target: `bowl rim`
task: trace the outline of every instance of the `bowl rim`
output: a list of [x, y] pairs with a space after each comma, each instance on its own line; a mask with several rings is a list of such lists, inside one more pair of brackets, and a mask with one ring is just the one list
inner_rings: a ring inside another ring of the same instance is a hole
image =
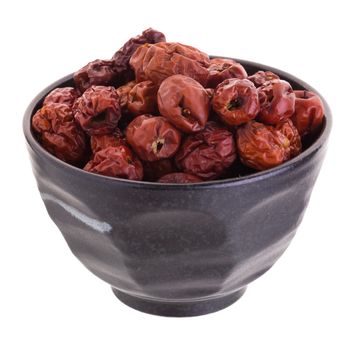
[[[325, 113], [325, 121], [322, 129], [316, 141], [305, 150], [292, 159], [273, 168], [257, 172], [246, 176], [224, 179], [182, 184], [180, 183], [165, 183], [142, 181], [131, 180], [107, 176], [89, 172], [65, 162], [56, 157], [44, 149], [36, 139], [33, 134], [31, 126], [31, 120], [33, 112], [38, 102], [46, 96], [50, 91], [59, 86], [72, 79], [73, 74], [69, 74], [59, 79], [48, 86], [35, 96], [28, 106], [24, 114], [23, 121], [23, 130], [26, 141], [32, 150], [44, 158], [54, 162], [59, 166], [64, 168], [68, 171], [74, 173], [78, 176], [86, 177], [96, 181], [112, 182], [121, 186], [134, 187], [140, 187], [150, 189], [159, 189], [163, 188], [170, 189], [185, 189], [192, 190], [204, 188], [235, 186], [262, 180], [292, 170], [310, 159], [321, 147], [325, 145], [328, 139], [332, 125], [332, 112], [327, 102], [319, 92], [307, 83], [291, 74], [276, 68], [255, 62], [241, 59], [232, 58], [243, 65], [257, 66], [257, 70], [269, 70], [286, 79], [296, 83], [313, 92], [319, 95], [324, 105]], [[224, 56], [210, 55], [210, 58], [224, 58], [233, 59]]]

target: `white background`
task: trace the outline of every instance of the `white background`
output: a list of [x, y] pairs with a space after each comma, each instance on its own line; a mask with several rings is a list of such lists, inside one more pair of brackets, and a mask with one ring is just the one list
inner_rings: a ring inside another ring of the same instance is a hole
[[[168, 349], [346, 349], [350, 349], [349, 328], [350, 321], [349, 254], [350, 247], [349, 212], [350, 113], [349, 62], [349, 38], [350, 28], [346, 1], [209, 1], [117, 1], [12, 1], [1, 1], [0, 10], [1, 51], [0, 56], [0, 165], [1, 169], [0, 302], [0, 349], [11, 349]], [[60, 233], [47, 215], [31, 171], [21, 127], [23, 113], [30, 100], [43, 88], [60, 77], [76, 70], [95, 58], [108, 58], [128, 39], [150, 26], [163, 31], [169, 41], [177, 41], [195, 46], [208, 53], [247, 59], [278, 67], [300, 77], [320, 91], [329, 102], [334, 116], [334, 125], [325, 162], [317, 182], [307, 211], [296, 237], [284, 255], [269, 272], [250, 285], [245, 295], [234, 305], [220, 312], [202, 317], [179, 319], [150, 316], [130, 309], [117, 300], [108, 286], [90, 273], [73, 257]]]

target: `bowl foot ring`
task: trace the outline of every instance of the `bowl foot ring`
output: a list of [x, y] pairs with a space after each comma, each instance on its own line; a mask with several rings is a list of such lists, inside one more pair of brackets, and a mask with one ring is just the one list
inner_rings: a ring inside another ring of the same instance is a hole
[[226, 296], [208, 300], [189, 302], [159, 302], [134, 296], [120, 291], [114, 288], [111, 288], [119, 300], [128, 306], [139, 311], [155, 315], [175, 317], [184, 317], [204, 315], [221, 310], [229, 306], [238, 300], [245, 292], [246, 288], [243, 288], [233, 293]]

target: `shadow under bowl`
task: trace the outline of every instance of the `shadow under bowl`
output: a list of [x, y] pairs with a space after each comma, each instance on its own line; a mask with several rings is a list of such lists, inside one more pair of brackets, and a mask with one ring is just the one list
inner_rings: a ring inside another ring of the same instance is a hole
[[[152, 314], [167, 316], [196, 316], [220, 310], [235, 302], [244, 292], [247, 285], [268, 270], [282, 254], [291, 241], [302, 219], [323, 160], [331, 127], [331, 112], [325, 100], [325, 121], [322, 129], [309, 146], [297, 157], [275, 168], [243, 177], [192, 184], [167, 184], [132, 181], [92, 174], [63, 162], [50, 154], [36, 141], [31, 128], [31, 118], [40, 106], [46, 94], [56, 87], [73, 86], [72, 74], [48, 86], [32, 101], [25, 113], [23, 126], [34, 173], [40, 193], [50, 216], [62, 233], [74, 255], [92, 272], [112, 286], [114, 292], [121, 301], [135, 309]], [[291, 83], [293, 88], [315, 91], [312, 87], [292, 75], [274, 68], [248, 61], [239, 60], [250, 75], [259, 70], [270, 70]]]

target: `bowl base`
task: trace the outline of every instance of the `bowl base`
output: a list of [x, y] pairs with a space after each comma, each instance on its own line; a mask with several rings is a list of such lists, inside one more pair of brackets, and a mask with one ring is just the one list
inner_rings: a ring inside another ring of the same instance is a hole
[[213, 299], [193, 302], [159, 302], [134, 296], [120, 291], [114, 288], [112, 290], [119, 300], [128, 306], [142, 312], [160, 316], [181, 317], [199, 316], [215, 312], [223, 309], [229, 306], [235, 302], [244, 294], [246, 287], [231, 294], [221, 297]]

